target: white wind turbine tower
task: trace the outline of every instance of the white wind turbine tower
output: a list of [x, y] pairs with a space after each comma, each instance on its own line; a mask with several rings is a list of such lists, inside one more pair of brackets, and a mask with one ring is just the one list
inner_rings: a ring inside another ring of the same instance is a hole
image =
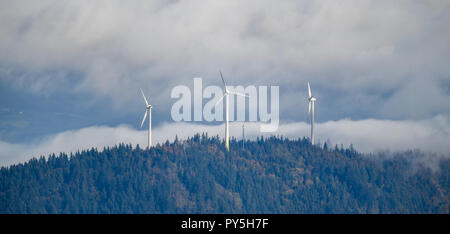
[[243, 140], [242, 145], [243, 150], [245, 146], [245, 129], [244, 131], [245, 127], [243, 123], [242, 126], [242, 142]]
[[144, 123], [147, 116], [147, 111], [149, 114], [149, 122], [148, 139], [148, 148], [150, 148], [152, 144], [151, 131], [151, 112], [152, 106], [150, 105], [149, 104], [144, 94], [144, 93], [141, 88], [140, 90], [146, 104], [146, 108], [144, 116], [142, 120], [141, 127], [142, 128]]
[[309, 81], [308, 84], [308, 102], [309, 100], [308, 114], [311, 113], [311, 144], [314, 145], [314, 113], [315, 115], [314, 108], [314, 103], [317, 99], [313, 96], [312, 97]]
[[226, 101], [226, 118], [225, 137], [225, 145], [228, 152], [229, 150], [229, 107], [229, 95], [237, 95], [247, 97], [249, 97], [249, 95], [244, 94], [236, 92], [229, 91], [227, 87], [222, 74], [221, 71], [219, 71], [222, 79], [225, 91], [225, 94], [216, 102], [215, 106], [221, 102], [224, 97], [225, 97]]

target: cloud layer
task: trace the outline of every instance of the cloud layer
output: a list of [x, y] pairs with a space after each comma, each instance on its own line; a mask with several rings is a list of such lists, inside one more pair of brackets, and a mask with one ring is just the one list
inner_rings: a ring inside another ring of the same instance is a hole
[[[368, 153], [380, 150], [389, 150], [396, 151], [420, 148], [423, 150], [441, 153], [448, 157], [450, 153], [448, 143], [450, 139], [450, 121], [441, 115], [430, 119], [421, 121], [396, 121], [371, 119], [355, 121], [347, 119], [336, 121], [331, 121], [317, 124], [317, 132], [318, 140], [322, 142], [329, 141], [333, 144], [342, 144], [347, 147], [352, 143], [357, 150]], [[68, 153], [95, 147], [101, 150], [106, 146], [110, 146], [120, 143], [131, 143], [134, 147], [137, 143], [141, 146], [146, 146], [147, 138], [147, 131], [137, 130], [125, 125], [115, 127], [95, 126], [73, 131], [66, 131], [29, 144], [13, 144], [0, 141], [0, 165], [4, 166], [26, 161], [31, 158], [54, 153], [64, 152]], [[219, 135], [221, 138], [224, 134], [224, 125], [205, 125], [182, 122], [177, 123], [166, 123], [152, 130], [154, 144], [163, 143], [168, 139], [172, 141], [176, 135], [181, 139], [185, 139], [197, 133], [205, 132], [212, 136]], [[282, 124], [274, 134], [262, 134], [265, 136], [282, 135], [292, 139], [309, 135], [309, 124], [302, 122]], [[253, 139], [261, 135], [259, 131], [260, 123], [245, 123], [246, 139]], [[230, 126], [231, 135], [241, 140], [242, 132], [242, 123], [236, 122]]]
[[[221, 133], [222, 127], [169, 122], [171, 105], [176, 101], [170, 98], [170, 90], [177, 85], [192, 86], [194, 77], [203, 77], [204, 85], [220, 85], [218, 70], [222, 69], [229, 85], [280, 85], [280, 120], [283, 124], [277, 133], [292, 137], [310, 135], [306, 121], [306, 81], [311, 82], [313, 94], [318, 98], [316, 105], [317, 134], [322, 142], [329, 139], [334, 143], [354, 144], [356, 148], [366, 152], [386, 148], [397, 150], [412, 148], [448, 153], [450, 106], [450, 1], [441, 0], [408, 1], [362, 0], [337, 1], [333, 0], [303, 1], [292, 0], [208, 1], [126, 1], [115, 0], [43, 1], [0, 0], [0, 111], [0, 151], [4, 164], [25, 160], [33, 156], [61, 151], [72, 151], [92, 146], [100, 147], [121, 142], [145, 144], [145, 133], [125, 126], [139, 123], [144, 106], [138, 88], [143, 88], [155, 108], [154, 115], [155, 136], [172, 138], [177, 134], [187, 136], [203, 128], [212, 133]], [[259, 125], [249, 124], [249, 136], [256, 137]]]
[[78, 95], [86, 92], [98, 97], [109, 97], [120, 110], [136, 100], [136, 92], [123, 92], [143, 87], [151, 94], [153, 101], [169, 111], [169, 89], [180, 84], [192, 84], [192, 77], [201, 76], [213, 83], [218, 83], [218, 69], [222, 68], [229, 82], [243, 85], [276, 84], [281, 86], [284, 118], [299, 121], [296, 114], [288, 111], [298, 107], [291, 97], [305, 96], [305, 81], [311, 81], [316, 95], [323, 104], [317, 107], [324, 114], [317, 117], [323, 121], [334, 120], [348, 117], [356, 119], [375, 118], [404, 119], [427, 119], [439, 114], [449, 115], [450, 111], [449, 89], [450, 85], [450, 32], [447, 28], [450, 21], [449, 1], [391, 1], [353, 0], [336, 2], [332, 0], [308, 1], [199, 1], [82, 1], [41, 1], [34, 3], [19, 1], [0, 1], [0, 59], [1, 77], [16, 85], [40, 94], [65, 89]]

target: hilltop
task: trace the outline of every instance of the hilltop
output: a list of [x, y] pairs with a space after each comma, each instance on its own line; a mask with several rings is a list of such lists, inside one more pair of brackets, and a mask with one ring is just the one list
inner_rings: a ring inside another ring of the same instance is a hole
[[364, 155], [351, 148], [347, 149], [327, 146], [312, 146], [307, 139], [292, 140], [278, 137], [260, 138], [254, 141], [246, 141], [244, 150], [241, 141], [231, 140], [231, 152], [226, 152], [222, 141], [218, 138], [205, 135], [196, 135], [188, 140], [169, 142], [148, 149], [122, 144], [100, 150], [92, 149], [68, 155], [62, 154], [32, 159], [26, 163], [0, 168], [0, 213], [449, 213], [449, 179], [450, 159], [441, 158], [437, 169], [432, 169], [410, 159], [419, 157], [412, 151], [400, 153], [393, 156]]

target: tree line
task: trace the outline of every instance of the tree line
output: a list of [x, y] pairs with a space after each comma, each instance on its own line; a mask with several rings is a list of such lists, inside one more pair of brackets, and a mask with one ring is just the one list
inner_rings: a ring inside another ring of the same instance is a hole
[[427, 157], [416, 151], [407, 151], [389, 156], [361, 154], [351, 147], [312, 146], [307, 138], [291, 139], [280, 137], [259, 138], [246, 141], [243, 149], [241, 140], [231, 139], [229, 153], [225, 148], [222, 140], [217, 136], [210, 137], [206, 134], [198, 134], [185, 140], [178, 139], [147, 149], [127, 144], [121, 144], [101, 150], [93, 149], [69, 154], [50, 155], [0, 169], [0, 213], [445, 213], [449, 214], [449, 178], [450, 160], [444, 157], [440, 158], [435, 169], [416, 162], [411, 158]]

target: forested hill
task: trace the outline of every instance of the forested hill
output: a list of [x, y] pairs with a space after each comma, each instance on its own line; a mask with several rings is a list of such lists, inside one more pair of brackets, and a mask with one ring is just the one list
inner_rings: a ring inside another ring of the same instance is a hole
[[425, 167], [410, 158], [416, 157], [412, 151], [383, 158], [377, 155], [365, 156], [351, 149], [323, 146], [312, 146], [307, 139], [290, 140], [276, 137], [247, 142], [242, 150], [242, 141], [231, 141], [231, 151], [227, 153], [220, 138], [196, 135], [188, 140], [162, 144], [147, 150], [123, 144], [98, 151], [94, 149], [70, 155], [62, 154], [31, 160], [26, 163], [0, 168], [0, 213], [449, 213], [449, 179], [450, 159], [441, 159], [438, 168]]

